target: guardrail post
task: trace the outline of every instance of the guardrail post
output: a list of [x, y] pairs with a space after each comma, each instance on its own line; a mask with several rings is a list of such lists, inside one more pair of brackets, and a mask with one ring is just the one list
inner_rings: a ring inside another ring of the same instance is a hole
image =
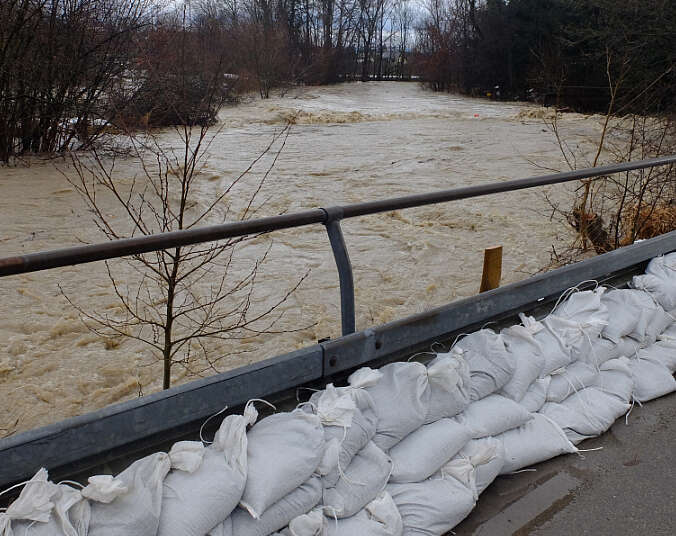
[[341, 302], [341, 313], [342, 335], [347, 335], [356, 331], [355, 322], [355, 306], [354, 285], [352, 267], [340, 223], [343, 216], [343, 212], [341, 207], [331, 207], [333, 208], [323, 209], [327, 216], [326, 222], [324, 222], [327, 231], [337, 267], [338, 271], [339, 279]]

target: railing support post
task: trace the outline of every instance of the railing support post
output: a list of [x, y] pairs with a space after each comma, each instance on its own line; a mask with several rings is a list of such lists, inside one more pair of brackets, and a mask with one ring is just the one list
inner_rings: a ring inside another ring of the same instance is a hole
[[340, 224], [343, 214], [342, 208], [338, 207], [323, 209], [328, 217], [324, 222], [329, 238], [338, 271], [339, 279], [341, 302], [341, 313], [342, 335], [347, 335], [356, 331], [355, 322], [355, 306], [354, 285], [352, 267], [344, 238]]

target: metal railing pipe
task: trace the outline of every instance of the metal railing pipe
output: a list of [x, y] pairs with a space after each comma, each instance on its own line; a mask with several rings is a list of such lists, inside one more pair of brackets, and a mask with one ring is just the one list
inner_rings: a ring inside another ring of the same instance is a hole
[[116, 240], [108, 242], [60, 249], [10, 257], [0, 258], [0, 277], [115, 258], [207, 242], [321, 223], [326, 222], [326, 212], [320, 208], [303, 212], [203, 227]]
[[603, 166], [508, 181], [452, 189], [448, 190], [348, 205], [342, 207], [344, 218], [349, 218], [396, 210], [471, 198], [498, 193], [514, 191], [535, 187], [549, 185], [602, 176], [645, 168], [649, 168], [676, 163], [676, 155], [665, 157]]

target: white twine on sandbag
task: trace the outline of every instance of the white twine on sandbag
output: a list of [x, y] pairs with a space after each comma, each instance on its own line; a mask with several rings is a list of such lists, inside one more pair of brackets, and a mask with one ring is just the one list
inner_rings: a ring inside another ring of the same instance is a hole
[[84, 485], [78, 482], [70, 480], [62, 480], [58, 482], [57, 485], [68, 484], [73, 485], [81, 489], [84, 489], [85, 487]]
[[642, 403], [638, 400], [635, 397], [633, 393], [632, 394], [632, 400], [631, 405], [629, 409], [625, 415], [625, 425], [629, 426], [628, 425], [628, 419], [636, 403], [637, 405], [638, 403], [639, 407], [642, 407]]
[[213, 441], [208, 441], [204, 439], [203, 434], [203, 430], [207, 423], [217, 416], [225, 412], [229, 407], [227, 404], [225, 407], [216, 413], [210, 416], [205, 420], [201, 426], [199, 431], [199, 435], [201, 442], [205, 445], [209, 445], [213, 443]]
[[314, 393], [321, 391], [321, 389], [318, 389], [306, 387], [297, 387], [295, 393], [297, 403], [301, 401], [300, 400], [299, 394], [301, 390], [306, 390], [311, 392]]
[[523, 469], [506, 473], [503, 474], [510, 475], [514, 475], [527, 472], [535, 472], [539, 471], [535, 468], [527, 468]]
[[587, 449], [579, 449], [575, 452], [579, 457], [582, 460], [586, 460], [586, 457], [582, 454], [579, 453], [586, 452], [591, 452], [603, 450], [605, 448], [602, 446], [600, 447], [593, 448]]
[[409, 362], [416, 357], [424, 355], [430, 355], [434, 357], [436, 357], [438, 354], [433, 351], [422, 351], [424, 352], [419, 352], [414, 354], [407, 359], [406, 362]]
[[[449, 353], [447, 352], [451, 350], [447, 350], [444, 344], [438, 341], [434, 341], [431, 345], [430, 348], [432, 352], [436, 354], [441, 353]], [[436, 345], [442, 346], [441, 347], [443, 351], [441, 352], [436, 352], [434, 348], [435, 346]]]
[[14, 485], [7, 489], [0, 492], [0, 496], [5, 494], [17, 488], [28, 484], [35, 483], [45, 483], [42, 481], [34, 481], [31, 479]]
[[570, 287], [567, 289], [560, 295], [551, 311], [548, 316], [554, 313], [560, 304], [563, 299], [566, 299], [576, 292], [581, 292], [579, 287], [584, 285], [587, 283], [595, 283], [594, 291], [596, 291], [600, 285], [598, 281], [593, 279], [585, 280], [572, 287]]

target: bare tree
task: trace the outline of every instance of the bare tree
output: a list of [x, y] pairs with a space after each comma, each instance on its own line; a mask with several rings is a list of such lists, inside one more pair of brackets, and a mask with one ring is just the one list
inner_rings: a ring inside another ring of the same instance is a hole
[[[151, 133], [136, 135], [128, 131], [126, 135], [130, 152], [140, 165], [140, 172], [128, 186], [116, 174], [116, 157], [100, 154], [95, 148], [88, 154], [71, 154], [75, 174], [65, 176], [83, 198], [93, 215], [96, 226], [109, 240], [189, 229], [209, 223], [252, 218], [261, 207], [258, 196], [284, 147], [291, 128], [289, 124], [276, 133], [265, 150], [239, 175], [211, 199], [198, 195], [201, 174], [207, 162], [209, 148], [219, 130], [211, 132], [213, 121], [194, 120], [206, 111], [213, 116], [219, 105], [220, 86], [221, 70], [216, 70], [198, 94], [192, 92], [195, 76], [193, 61], [185, 51], [187, 40], [178, 39], [179, 49], [166, 92], [176, 97], [169, 103], [180, 124], [173, 129], [179, 141], [177, 149], [168, 149]], [[181, 247], [130, 257], [132, 276], [122, 274], [116, 264], [106, 263], [107, 273], [121, 308], [112, 312], [90, 311], [70, 295], [65, 297], [80, 313], [88, 327], [99, 335], [131, 338], [146, 344], [163, 364], [163, 388], [171, 386], [172, 368], [178, 365], [194, 376], [217, 370], [222, 360], [229, 355], [215, 349], [219, 341], [234, 341], [273, 331], [280, 318], [277, 310], [303, 281], [302, 277], [261, 308], [252, 305], [259, 268], [268, 255], [266, 250], [244, 270], [234, 270], [233, 263], [238, 245], [254, 237], [241, 237], [213, 243]], [[267, 154], [270, 161], [252, 190], [242, 198], [238, 209], [231, 201], [254, 167], [262, 165]], [[111, 204], [123, 219], [113, 217], [107, 208]], [[189, 32], [184, 14], [182, 33]]]
[[[214, 355], [212, 341], [232, 341], [272, 332], [280, 318], [276, 311], [302, 283], [303, 276], [263, 309], [254, 310], [252, 303], [260, 266], [266, 259], [267, 251], [243, 273], [237, 273], [232, 268], [237, 246], [249, 238], [243, 237], [210, 244], [188, 246], [130, 257], [129, 263], [136, 275], [134, 283], [110, 263], [106, 263], [107, 273], [121, 308], [115, 312], [92, 312], [71, 296], [65, 297], [80, 313], [91, 330], [104, 337], [114, 336], [131, 338], [145, 343], [163, 363], [163, 388], [170, 387], [172, 367], [179, 365], [195, 376], [218, 371], [221, 360], [234, 353]], [[208, 222], [251, 218], [260, 208], [256, 199], [286, 142], [290, 129], [288, 125], [275, 135], [266, 150], [224, 190], [205, 205], [197, 204], [195, 191], [213, 135], [208, 137], [208, 126], [177, 128], [182, 145], [178, 152], [165, 150], [152, 137], [141, 146], [132, 138], [134, 153], [141, 163], [142, 174], [135, 178], [131, 187], [122, 185], [115, 173], [115, 158], [107, 159], [93, 150], [91, 157], [72, 155], [75, 176], [67, 176], [92, 211], [96, 226], [111, 240], [134, 236], [189, 229]], [[269, 152], [272, 160], [239, 213], [234, 215], [230, 207], [224, 207], [224, 201], [235, 193], [235, 188]], [[103, 197], [110, 199], [125, 213], [124, 221], [116, 222], [104, 208]]]

